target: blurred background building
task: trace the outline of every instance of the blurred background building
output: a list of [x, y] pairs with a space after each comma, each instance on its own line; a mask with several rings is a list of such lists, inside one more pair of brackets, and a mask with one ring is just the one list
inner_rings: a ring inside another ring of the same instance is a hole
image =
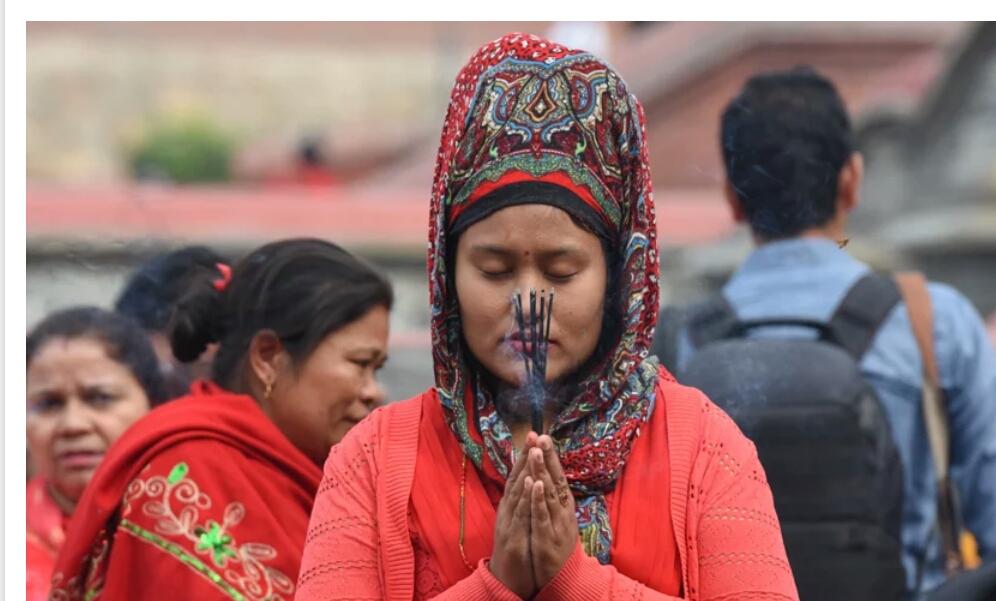
[[664, 300], [682, 302], [718, 287], [750, 248], [745, 232], [734, 229], [721, 196], [723, 174], [718, 145], [719, 116], [726, 102], [755, 71], [810, 64], [834, 79], [852, 112], [868, 173], [862, 208], [855, 220], [850, 250], [881, 268], [915, 268], [963, 290], [986, 316], [996, 310], [996, 25], [959, 23], [686, 23], [659, 22], [531, 23], [49, 23], [27, 24], [27, 328], [52, 309], [83, 302], [109, 305], [133, 265], [153, 253], [185, 244], [205, 243], [236, 256], [274, 238], [313, 235], [342, 243], [381, 264], [396, 283], [398, 304], [393, 317], [392, 360], [385, 377], [394, 400], [423, 390], [432, 382], [425, 263], [429, 192], [440, 128], [455, 72], [478, 46], [509, 31], [533, 32], [604, 54], [622, 74], [645, 106], [660, 233]]

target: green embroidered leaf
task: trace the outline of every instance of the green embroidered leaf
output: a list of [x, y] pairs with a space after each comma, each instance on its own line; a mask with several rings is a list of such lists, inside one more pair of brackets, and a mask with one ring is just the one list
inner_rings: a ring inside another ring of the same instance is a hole
[[169, 484], [175, 484], [184, 478], [189, 471], [187, 464], [182, 462], [173, 467], [167, 479]]
[[231, 536], [225, 534], [220, 525], [213, 521], [209, 521], [207, 531], [203, 531], [199, 536], [199, 541], [196, 547], [197, 552], [210, 552], [215, 565], [220, 567], [224, 567], [228, 557], [235, 558], [238, 556], [230, 547], [232, 540]]

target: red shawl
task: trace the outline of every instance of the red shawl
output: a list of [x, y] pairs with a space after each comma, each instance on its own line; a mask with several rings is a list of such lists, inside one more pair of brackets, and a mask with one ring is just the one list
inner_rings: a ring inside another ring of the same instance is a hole
[[292, 599], [313, 500], [322, 475], [321, 470], [292, 445], [249, 397], [228, 393], [209, 383], [195, 383], [190, 396], [158, 408], [130, 428], [115, 444], [95, 474], [75, 512], [52, 580], [52, 599], [196, 599], [200, 600], [263, 599], [274, 601]]
[[27, 601], [42, 601], [48, 597], [50, 579], [53, 572], [56, 558], [65, 538], [65, 523], [68, 518], [50, 495], [47, 481], [41, 477], [36, 477], [27, 485], [26, 508], [27, 534], [27, 554], [26, 558], [27, 578]]

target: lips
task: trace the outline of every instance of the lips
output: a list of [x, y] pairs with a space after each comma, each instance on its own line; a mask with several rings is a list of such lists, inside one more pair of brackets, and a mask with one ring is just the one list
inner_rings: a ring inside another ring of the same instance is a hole
[[[530, 351], [529, 342], [523, 339], [519, 331], [514, 331], [503, 340], [503, 344], [512, 350], [517, 353], [525, 353]], [[550, 339], [547, 344], [548, 348], [557, 345], [556, 341]]]
[[63, 467], [71, 470], [78, 469], [91, 469], [96, 467], [104, 457], [104, 453], [92, 451], [71, 451], [57, 455], [57, 462]]

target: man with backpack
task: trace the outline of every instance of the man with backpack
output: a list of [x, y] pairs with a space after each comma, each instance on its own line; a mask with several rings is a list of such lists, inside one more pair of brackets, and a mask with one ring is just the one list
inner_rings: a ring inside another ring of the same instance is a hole
[[915, 599], [960, 570], [958, 539], [963, 526], [975, 536], [983, 561], [996, 556], [996, 356], [981, 318], [967, 299], [949, 286], [926, 282], [917, 274], [878, 274], [844, 251], [848, 216], [858, 203], [863, 173], [862, 156], [854, 150], [849, 117], [833, 84], [808, 67], [752, 77], [722, 115], [721, 145], [727, 176], [725, 192], [735, 220], [749, 225], [757, 247], [717, 296], [688, 307], [663, 311], [654, 350], [682, 383], [699, 387], [725, 409], [755, 443], [772, 489], [802, 601]]

